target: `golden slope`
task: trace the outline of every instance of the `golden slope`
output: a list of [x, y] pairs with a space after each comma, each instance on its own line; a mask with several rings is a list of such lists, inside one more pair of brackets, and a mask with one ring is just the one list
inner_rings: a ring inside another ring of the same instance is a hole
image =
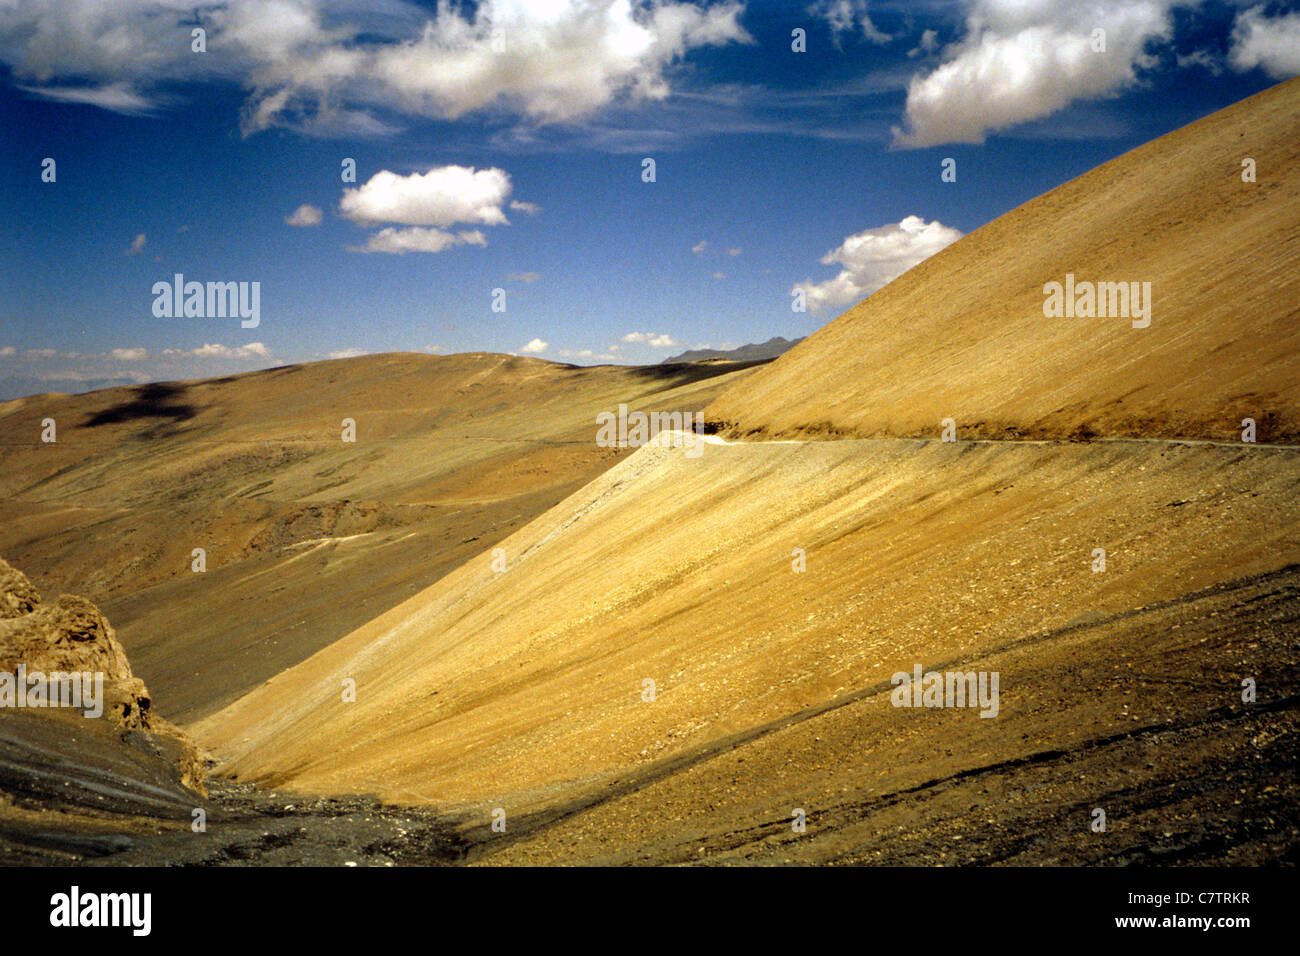
[[[1300, 532], [1292, 518], [1300, 477], [1293, 451], [1203, 445], [963, 443], [864, 441], [709, 446], [697, 461], [673, 449], [644, 448], [503, 542], [510, 569], [496, 574], [484, 553], [420, 594], [190, 729], [237, 775], [317, 791], [375, 791], [389, 798], [530, 810], [600, 782], [808, 708], [824, 707], [919, 664], [978, 658], [1023, 638], [1182, 596], [1189, 591], [1300, 561]], [[965, 712], [985, 756], [1009, 757], [1042, 743], [1042, 728]], [[1095, 690], [1086, 683], [1063, 689], [1059, 709], [1084, 706]], [[880, 718], [900, 726], [927, 717], [890, 709]], [[1159, 693], [1140, 705], [1144, 713], [1180, 704]], [[1105, 573], [1090, 570], [1097, 546], [1110, 555]], [[1238, 689], [1230, 682], [1203, 692], [1234, 700]], [[806, 550], [807, 572], [792, 571], [792, 549]], [[797, 760], [778, 771], [798, 781], [807, 768]], [[655, 702], [641, 700], [646, 678], [658, 683]], [[343, 702], [346, 679], [356, 681], [357, 702]], [[1003, 686], [1004, 705], [1013, 707], [1021, 688]]]
[[[1244, 417], [1257, 420], [1260, 441], [1285, 441], [1300, 435], [1300, 204], [1300, 79], [1293, 79], [1129, 152], [1009, 212], [917, 266], [715, 401], [706, 413], [741, 434], [936, 435], [944, 418], [953, 418], [961, 435], [987, 437], [1121, 435], [1234, 438]], [[1080, 281], [1150, 281], [1153, 306], [1150, 327], [1136, 328], [1124, 318], [1045, 318], [1043, 286], [1071, 273]], [[1242, 159], [1257, 161], [1257, 183], [1242, 182]]]
[[[42, 395], [0, 404], [0, 436], [5, 466], [0, 475], [0, 550], [27, 569], [39, 586], [86, 593], [116, 622], [120, 638], [164, 713], [185, 721], [222, 704], [405, 599], [556, 503], [628, 453], [594, 446], [595, 414], [626, 402], [635, 407], [699, 410], [728, 378], [748, 373], [741, 365], [577, 368], [534, 359], [482, 354], [444, 356], [391, 354], [287, 367], [226, 378], [109, 390], [78, 396]], [[40, 443], [41, 420], [55, 419], [58, 443]], [[207, 549], [207, 572], [191, 572], [192, 549]], [[356, 443], [341, 441], [343, 418], [356, 421]]]

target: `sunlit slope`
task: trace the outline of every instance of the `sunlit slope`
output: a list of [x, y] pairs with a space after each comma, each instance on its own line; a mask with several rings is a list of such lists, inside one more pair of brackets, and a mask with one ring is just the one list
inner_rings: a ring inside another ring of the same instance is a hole
[[[487, 354], [439, 356], [394, 354], [293, 366], [231, 377], [68, 395], [42, 395], [1, 404], [0, 550], [28, 569], [37, 586], [85, 593], [103, 607], [163, 713], [185, 721], [233, 698], [410, 596], [576, 490], [629, 452], [595, 446], [595, 415], [626, 402], [634, 408], [700, 409], [730, 377], [749, 374], [741, 365], [578, 368], [532, 359]], [[57, 443], [39, 441], [46, 418], [55, 420]], [[206, 572], [192, 571], [196, 547], [205, 550]], [[355, 442], [343, 442], [344, 419], [355, 422]]]
[[[393, 799], [529, 808], [594, 782], [888, 681], [892, 672], [980, 655], [1027, 636], [1180, 597], [1191, 590], [1300, 561], [1294, 502], [1300, 479], [1293, 452], [1281, 449], [1137, 444], [951, 444], [899, 440], [708, 446], [697, 460], [680, 449], [644, 448], [503, 542], [509, 569], [499, 574], [485, 553], [416, 596], [190, 729], [238, 776], [320, 791], [374, 791]], [[1008, 756], [1039, 731], [1029, 725], [998, 731], [990, 749]], [[1107, 569], [1092, 571], [1095, 548], [1107, 549]], [[792, 569], [794, 548], [806, 553], [806, 572]], [[355, 681], [356, 702], [344, 702], [345, 681]], [[1004, 702], [1016, 700], [1015, 683], [1001, 688]], [[645, 702], [646, 680], [655, 681], [655, 701]]]
[[[963, 709], [901, 710], [890, 705], [893, 684], [881, 682], [756, 727], [634, 767], [612, 779], [580, 784], [512, 817], [506, 834], [491, 830], [486, 806], [471, 809], [463, 831], [479, 845], [474, 861], [501, 864], [813, 863], [918, 865], [1279, 864], [1292, 858], [1300, 829], [1300, 668], [1294, 650], [1300, 627], [1300, 566], [1294, 565], [1117, 614], [1093, 613], [1085, 621], [954, 654], [941, 663], [943, 670], [998, 672], [1003, 693], [996, 720]], [[1258, 682], [1256, 700], [1241, 699], [1244, 679]], [[804, 812], [805, 828], [793, 828], [795, 809]], [[1099, 808], [1106, 814], [1106, 830], [1094, 829]]]
[[[960, 435], [987, 437], [1121, 435], [1235, 438], [1245, 417], [1256, 420], [1260, 442], [1300, 437], [1300, 89], [1296, 78], [1135, 149], [985, 225], [875, 293], [712, 404], [707, 414], [739, 434], [938, 435], [942, 419], [952, 418]], [[1150, 327], [1134, 328], [1129, 318], [1045, 318], [1044, 284], [1065, 281], [1067, 273], [1088, 282], [1151, 282]], [[1257, 182], [1242, 182], [1244, 159], [1254, 159]]]

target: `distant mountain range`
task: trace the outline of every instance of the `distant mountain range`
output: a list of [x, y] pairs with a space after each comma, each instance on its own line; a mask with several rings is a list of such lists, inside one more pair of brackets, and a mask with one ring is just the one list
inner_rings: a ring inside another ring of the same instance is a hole
[[777, 358], [800, 342], [802, 338], [791, 341], [778, 336], [759, 344], [747, 344], [731, 350], [722, 350], [710, 349], [692, 350], [664, 359], [661, 364], [681, 363], [717, 359], [724, 359], [732, 361], [751, 361]]

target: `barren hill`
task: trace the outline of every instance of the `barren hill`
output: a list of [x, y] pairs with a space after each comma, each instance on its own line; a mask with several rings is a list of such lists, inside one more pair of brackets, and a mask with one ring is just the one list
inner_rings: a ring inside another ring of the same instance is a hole
[[[1295, 374], [1300, 355], [1300, 81], [1293, 79], [1133, 150], [1013, 210], [960, 240], [875, 293], [709, 406], [708, 415], [741, 435], [917, 436], [939, 434], [941, 420], [953, 418], [960, 435], [971, 437], [1084, 437], [1088, 435], [1236, 439], [1245, 417], [1257, 421], [1259, 441], [1289, 441], [1300, 437], [1300, 393]], [[1123, 317], [1045, 317], [1045, 284], [1065, 281], [1068, 273], [1080, 282], [1150, 283], [1151, 323], [1142, 329]], [[1254, 161], [1256, 182], [1242, 182], [1246, 158]]]
[[[539, 514], [628, 454], [628, 450], [595, 446], [596, 414], [626, 402], [634, 408], [698, 410], [730, 379], [750, 373], [747, 366], [577, 368], [534, 359], [482, 354], [444, 356], [388, 354], [286, 367], [225, 378], [121, 388], [81, 395], [40, 395], [0, 404], [0, 549], [41, 586], [83, 593], [105, 610], [163, 714], [186, 721], [254, 686], [416, 592]], [[56, 443], [40, 442], [45, 418], [55, 421]], [[344, 418], [355, 422], [355, 442], [344, 441]], [[195, 571], [195, 548], [204, 549], [204, 572]]]
[[[1100, 742], [1204, 716], [1213, 751], [1239, 749], [1259, 728], [1239, 699], [1241, 678], [1268, 673], [1269, 700], [1295, 700], [1300, 686], [1290, 645], [1297, 615], [1295, 574], [1262, 585], [1281, 605], [1258, 604], [1238, 587], [1217, 610], [1187, 596], [1300, 564], [1300, 535], [1292, 516], [1300, 479], [1295, 452], [1175, 446], [1153, 453], [1128, 445], [941, 444], [900, 440], [709, 446], [697, 461], [674, 449], [645, 448], [503, 542], [511, 565], [499, 574], [483, 554], [430, 588], [192, 728], [238, 778], [315, 792], [376, 792], [393, 801], [453, 806], [487, 824], [490, 809], [552, 821], [616, 799], [623, 808], [618, 828], [574, 823], [597, 847], [552, 834], [538, 859], [613, 854], [687, 849], [755, 828], [778, 835], [795, 806], [847, 815], [865, 797], [1056, 750], [1058, 763], [1100, 773], [1115, 751]], [[912, 713], [889, 706], [890, 675], [916, 665], [1002, 670], [1002, 712], [990, 721], [972, 711]], [[1053, 801], [1103, 802], [1120, 781], [1085, 783], [1055, 782]], [[1098, 545], [1110, 554], [1104, 574], [1091, 569]], [[806, 552], [807, 571], [793, 570], [794, 548]], [[1087, 830], [1086, 812], [1058, 835]], [[356, 681], [356, 702], [343, 700], [344, 680]], [[653, 702], [643, 699], [646, 679], [657, 682]]]

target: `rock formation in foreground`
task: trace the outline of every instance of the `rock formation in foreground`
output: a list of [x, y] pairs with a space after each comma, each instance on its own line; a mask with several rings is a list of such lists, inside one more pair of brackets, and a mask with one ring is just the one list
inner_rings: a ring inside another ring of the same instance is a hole
[[[45, 604], [26, 575], [0, 558], [0, 674], [9, 675], [19, 695], [26, 693], [26, 682], [56, 674], [102, 675], [102, 695], [95, 693], [97, 716], [88, 718], [75, 711], [72, 720], [94, 719], [113, 723], [124, 743], [173, 763], [179, 771], [181, 784], [204, 795], [203, 767], [196, 747], [180, 729], [152, 710], [150, 695], [143, 681], [133, 675], [125, 653], [109, 623], [94, 604], [82, 597], [63, 595]], [[14, 709], [57, 716], [67, 716], [65, 707], [17, 707], [12, 690], [8, 696], [0, 692], [0, 715]], [[27, 680], [16, 679], [21, 672]]]

